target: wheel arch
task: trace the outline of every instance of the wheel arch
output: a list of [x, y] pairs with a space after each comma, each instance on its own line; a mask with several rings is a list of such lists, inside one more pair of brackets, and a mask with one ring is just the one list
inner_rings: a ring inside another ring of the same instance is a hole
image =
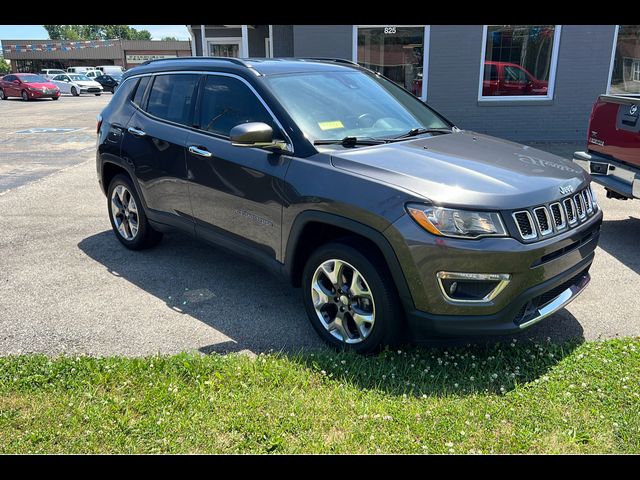
[[302, 273], [306, 259], [312, 251], [325, 243], [347, 237], [357, 238], [374, 249], [384, 263], [393, 279], [397, 292], [407, 313], [415, 308], [406, 279], [394, 250], [388, 239], [381, 232], [374, 228], [351, 219], [327, 212], [313, 211], [306, 211], [299, 214], [293, 223], [288, 239], [284, 259], [283, 274], [293, 286], [297, 287], [301, 285]]

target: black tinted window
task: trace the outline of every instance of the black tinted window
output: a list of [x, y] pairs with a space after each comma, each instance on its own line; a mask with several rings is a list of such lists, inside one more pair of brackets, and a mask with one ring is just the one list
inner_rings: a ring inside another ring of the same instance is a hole
[[262, 122], [272, 126], [274, 133], [278, 131], [271, 116], [251, 90], [239, 80], [230, 77], [220, 76], [208, 76], [204, 88], [200, 111], [199, 125], [202, 130], [228, 136], [232, 128], [242, 123], [253, 122]]
[[141, 106], [141, 104], [146, 87], [149, 82], [151, 77], [142, 77], [138, 83], [133, 100], [132, 100], [135, 105]]
[[3, 80], [9, 82], [11, 82], [15, 80], [15, 77], [12, 75], [8, 75], [4, 77], [3, 76]]
[[195, 89], [199, 76], [188, 74], [177, 74], [175, 75], [160, 75], [156, 77], [152, 86], [146, 110], [149, 113], [157, 117], [185, 125], [188, 125], [193, 104]]

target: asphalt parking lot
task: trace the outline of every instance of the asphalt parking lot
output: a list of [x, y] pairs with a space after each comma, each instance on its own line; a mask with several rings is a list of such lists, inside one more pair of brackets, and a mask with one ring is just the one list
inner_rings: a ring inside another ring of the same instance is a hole
[[[285, 350], [289, 352], [323, 346], [310, 326], [302, 307], [300, 290], [291, 288], [260, 268], [181, 234], [168, 234], [157, 248], [135, 253], [124, 249], [113, 236], [106, 211], [106, 201], [98, 186], [95, 170], [95, 117], [111, 98], [110, 93], [100, 96], [63, 97], [57, 102], [46, 100], [31, 102], [12, 100], [0, 102], [0, 355], [34, 352], [51, 354], [140, 355], [186, 351], [212, 352]], [[617, 201], [604, 198], [604, 190], [596, 185], [599, 202], [605, 214], [600, 243], [591, 272], [593, 281], [586, 291], [566, 309], [520, 334], [518, 338], [595, 339], [640, 335], [640, 296], [634, 293], [640, 284], [640, 201]], [[567, 155], [580, 145], [535, 145]]]

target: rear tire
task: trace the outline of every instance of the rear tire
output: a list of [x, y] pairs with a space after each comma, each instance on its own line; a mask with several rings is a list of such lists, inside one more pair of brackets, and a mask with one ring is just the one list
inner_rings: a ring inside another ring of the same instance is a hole
[[1, 88], [0, 91], [0, 100], [7, 100], [7, 97], [5, 95], [3, 90]]
[[107, 204], [110, 221], [115, 235], [124, 246], [132, 250], [139, 250], [155, 246], [162, 238], [162, 233], [155, 230], [150, 225], [143, 206], [130, 178], [123, 174], [118, 174], [112, 179], [107, 192]]
[[[356, 240], [347, 239], [322, 245], [311, 254], [303, 270], [302, 284], [305, 309], [313, 327], [323, 340], [337, 350], [350, 350], [362, 354], [373, 354], [388, 346], [394, 346], [401, 340], [405, 323], [405, 316], [393, 281], [383, 260], [370, 255], [365, 256], [366, 246]], [[335, 274], [336, 284], [330, 277]], [[356, 285], [353, 278], [359, 278]]]

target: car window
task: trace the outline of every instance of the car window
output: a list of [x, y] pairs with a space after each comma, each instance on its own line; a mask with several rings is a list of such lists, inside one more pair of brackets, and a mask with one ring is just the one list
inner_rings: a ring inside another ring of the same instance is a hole
[[146, 110], [150, 114], [160, 118], [189, 126], [196, 85], [200, 75], [192, 74], [172, 74], [170, 75], [157, 75], [152, 85]]
[[8, 76], [3, 77], [3, 81], [11, 82], [15, 80], [15, 76], [11, 75], [6, 75]]
[[387, 138], [404, 134], [412, 129], [429, 128], [449, 128], [450, 124], [421, 101], [391, 81], [370, 72], [351, 70], [347, 71], [325, 71], [272, 75], [265, 77], [265, 81], [280, 102], [309, 140], [337, 140], [348, 136], [363, 137]]
[[522, 83], [527, 83], [527, 77], [523, 70], [519, 69], [519, 68], [508, 65], [504, 67], [505, 73], [505, 79], [508, 81]]
[[54, 81], [64, 81], [64, 75], [58, 75], [53, 78]]
[[20, 79], [21, 79], [22, 82], [27, 83], [45, 83], [48, 81], [43, 77], [39, 75], [31, 74], [29, 75], [22, 75]]
[[151, 77], [147, 76], [141, 78], [138, 83], [135, 92], [134, 97], [132, 101], [136, 106], [142, 107], [142, 102], [145, 90], [149, 82]]
[[86, 75], [80, 74], [73, 74], [68, 76], [73, 80], [71, 81], [86, 81], [90, 80]]
[[277, 129], [271, 116], [253, 92], [242, 82], [234, 78], [223, 76], [208, 76], [204, 86], [198, 125], [203, 130], [221, 135], [228, 136], [232, 128], [240, 124], [250, 122], [262, 122], [271, 126], [276, 133]]

